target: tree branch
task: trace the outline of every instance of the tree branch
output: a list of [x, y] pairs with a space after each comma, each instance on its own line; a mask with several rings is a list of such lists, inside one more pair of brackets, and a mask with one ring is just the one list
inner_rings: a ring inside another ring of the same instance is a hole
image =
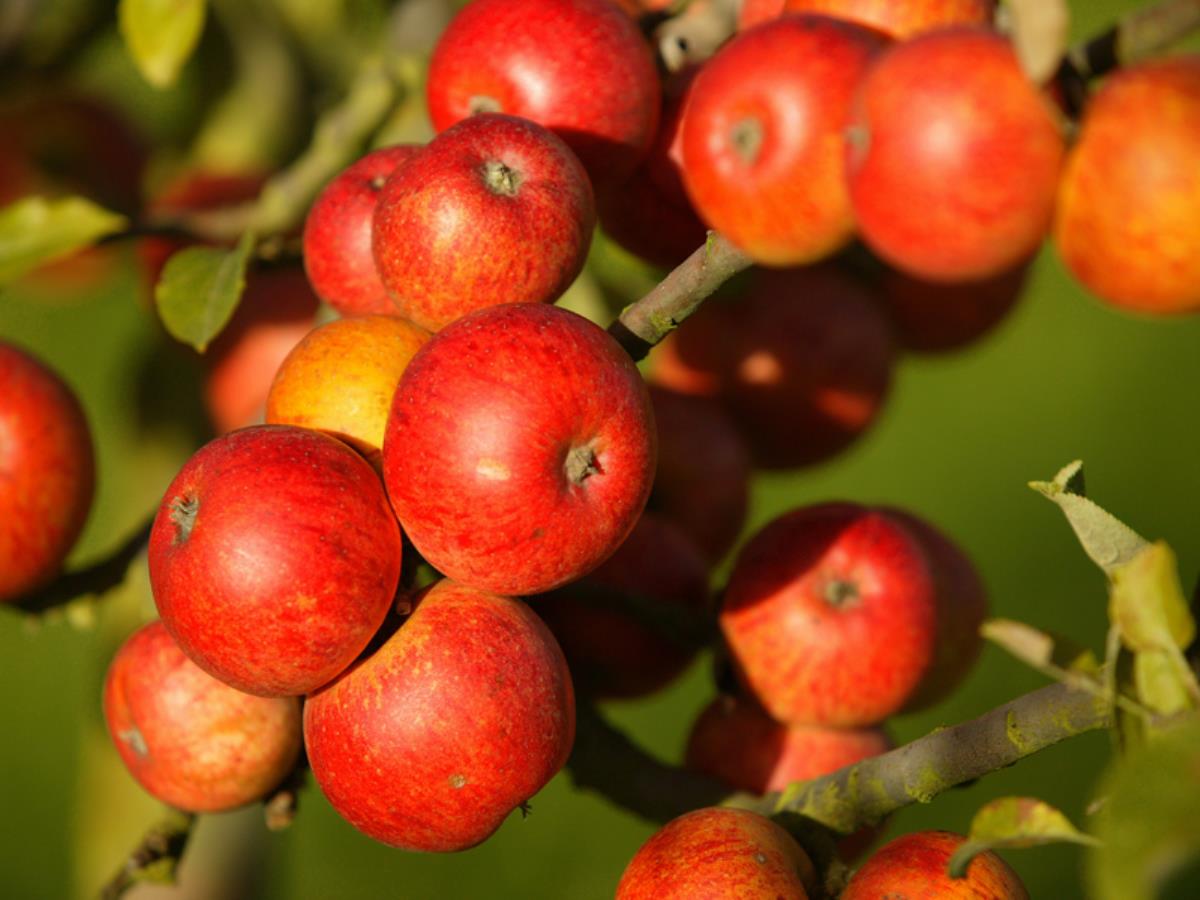
[[174, 884], [177, 866], [187, 845], [196, 818], [194, 814], [172, 809], [165, 818], [150, 828], [113, 877], [100, 891], [101, 900], [114, 900], [123, 896], [125, 892], [139, 883]]

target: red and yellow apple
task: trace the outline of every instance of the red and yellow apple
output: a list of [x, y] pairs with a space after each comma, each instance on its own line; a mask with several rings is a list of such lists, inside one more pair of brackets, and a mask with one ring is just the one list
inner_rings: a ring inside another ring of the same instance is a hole
[[970, 862], [965, 879], [952, 879], [947, 872], [950, 857], [966, 839], [956, 834], [942, 831], [921, 831], [901, 836], [888, 843], [869, 858], [853, 876], [840, 896], [840, 900], [978, 900], [1029, 900], [1029, 894], [1015, 872], [993, 851], [984, 851]]

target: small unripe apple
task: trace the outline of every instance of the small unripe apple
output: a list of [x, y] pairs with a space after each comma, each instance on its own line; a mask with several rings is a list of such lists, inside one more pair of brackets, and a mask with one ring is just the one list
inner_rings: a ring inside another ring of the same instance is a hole
[[94, 496], [94, 452], [89, 426], [75, 393], [55, 372], [25, 350], [0, 339], [0, 603], [14, 600], [54, 578], [83, 529]]
[[145, 625], [124, 643], [109, 667], [104, 690], [104, 713], [110, 735], [127, 769], [148, 792], [169, 805], [193, 812], [222, 812], [261, 799], [284, 779], [294, 765], [301, 749], [301, 713], [298, 699], [257, 697], [229, 687], [197, 666], [184, 654], [160, 621]]
[[240, 690], [268, 696], [297, 695], [319, 688], [344, 670], [367, 645], [391, 606], [401, 570], [400, 532], [375, 470], [348, 446], [325, 434], [290, 426], [263, 425], [239, 430], [206, 444], [187, 462], [167, 489], [152, 528], [148, 552], [151, 587], [164, 624], [189, 657], [208, 672]]
[[510, 813], [526, 802], [563, 767], [574, 740], [575, 712], [572, 685], [562, 652], [542, 621], [520, 600], [495, 595], [443, 580], [416, 599], [411, 617], [377, 650], [305, 703], [305, 743], [315, 779], [334, 808], [360, 831], [391, 846], [427, 852], [452, 852], [472, 847], [489, 837]]
[[625, 869], [616, 892], [616, 900], [693, 900], [697, 898], [746, 898], [750, 900], [806, 900], [815, 879], [815, 868], [805, 852], [781, 826], [754, 812], [728, 808], [705, 808], [685, 814], [668, 823], [643, 844]]
[[950, 857], [966, 839], [956, 834], [942, 831], [921, 831], [897, 837], [873, 854], [853, 876], [840, 896], [840, 900], [969, 900], [1029, 900], [1029, 895], [1016, 873], [993, 851], [985, 851], [972, 859], [964, 879], [952, 879], [947, 872]]

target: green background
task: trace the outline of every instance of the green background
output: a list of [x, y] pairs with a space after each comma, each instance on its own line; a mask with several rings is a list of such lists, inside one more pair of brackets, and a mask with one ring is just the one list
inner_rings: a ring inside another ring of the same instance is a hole
[[[998, 329], [976, 346], [951, 356], [903, 359], [878, 426], [848, 452], [820, 468], [756, 479], [747, 532], [794, 505], [835, 498], [906, 506], [952, 533], [975, 559], [989, 587], [994, 613], [1072, 635], [1100, 651], [1105, 625], [1105, 586], [1055, 509], [1024, 486], [1078, 457], [1086, 461], [1090, 494], [1149, 538], [1165, 538], [1177, 552], [1186, 586], [1194, 583], [1200, 562], [1197, 398], [1200, 375], [1200, 320], [1150, 320], [1120, 314], [1099, 304], [1069, 279], [1051, 249], [1038, 259], [1022, 301]], [[159, 811], [124, 773], [103, 732], [98, 702], [104, 667], [118, 643], [152, 607], [139, 569], [125, 592], [105, 603], [89, 628], [58, 621], [32, 628], [21, 615], [0, 615], [0, 896], [16, 898], [91, 896]], [[624, 865], [653, 829], [592, 794], [577, 793], [562, 775], [534, 799], [531, 817], [512, 816], [499, 833], [478, 849], [451, 856], [410, 855], [375, 844], [338, 819], [315, 788], [305, 791], [298, 821], [285, 833], [265, 834], [256, 810], [204, 818], [182, 874], [192, 896], [289, 898], [610, 897]], [[54, 366], [77, 388], [96, 433], [99, 471], [97, 503], [75, 558], [83, 562], [115, 545], [143, 518], [195, 443], [192, 428], [175, 423], [196, 415], [195, 362], [164, 345], [131, 264], [93, 294], [68, 300], [19, 289], [0, 293], [0, 338], [22, 342]], [[979, 804], [1004, 794], [1039, 795], [1084, 824], [1092, 786], [1109, 754], [1108, 737], [1092, 733], [894, 817], [888, 833], [935, 827], [964, 831]], [[672, 689], [648, 701], [609, 707], [611, 716], [650, 750], [677, 761], [690, 723], [712, 692], [709, 668], [702, 660]], [[926, 714], [894, 720], [899, 741], [974, 716], [1045, 681], [996, 650], [991, 650], [956, 697]], [[1036, 898], [1079, 898], [1081, 853], [1057, 846], [1007, 854]], [[1129, 3], [1075, 3], [1075, 34], [1091, 33]]]

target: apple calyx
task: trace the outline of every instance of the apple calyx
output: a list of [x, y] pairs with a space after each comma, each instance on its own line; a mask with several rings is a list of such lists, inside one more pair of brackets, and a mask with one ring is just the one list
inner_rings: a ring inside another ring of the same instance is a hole
[[733, 148], [742, 162], [748, 165], [752, 164], [758, 159], [762, 146], [764, 136], [762, 122], [754, 117], [747, 117], [734, 124], [730, 132], [730, 140]]
[[473, 95], [469, 100], [467, 105], [468, 113], [471, 116], [483, 113], [503, 113], [503, 108], [499, 101], [488, 95]]
[[568, 481], [575, 486], [581, 485], [589, 476], [602, 472], [595, 451], [591, 444], [573, 447], [568, 452], [564, 464], [564, 468]]
[[859, 599], [859, 591], [857, 585], [851, 581], [840, 579], [832, 579], [826, 584], [823, 594], [825, 601], [834, 608], [841, 608], [852, 605]]
[[174, 544], [178, 545], [186, 542], [194, 526], [199, 507], [199, 500], [196, 496], [182, 495], [172, 501], [170, 507], [170, 520], [175, 527]]
[[480, 169], [481, 176], [488, 190], [497, 195], [509, 197], [516, 196], [524, 179], [521, 172], [496, 159], [489, 159], [484, 162]]

